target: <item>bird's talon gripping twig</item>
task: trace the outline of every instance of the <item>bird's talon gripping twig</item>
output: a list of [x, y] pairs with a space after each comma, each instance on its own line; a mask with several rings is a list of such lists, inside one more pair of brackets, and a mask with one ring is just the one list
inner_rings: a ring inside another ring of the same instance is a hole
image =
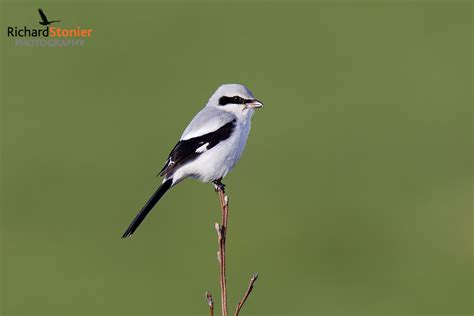
[[213, 182], [215, 190], [216, 193], [220, 192], [224, 192], [225, 194], [225, 183], [224, 185], [221, 181], [221, 179], [217, 179], [219, 180], [214, 180]]

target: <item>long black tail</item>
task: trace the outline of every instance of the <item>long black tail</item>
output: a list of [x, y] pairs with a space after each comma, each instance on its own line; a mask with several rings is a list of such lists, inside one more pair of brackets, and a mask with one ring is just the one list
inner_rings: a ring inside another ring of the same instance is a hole
[[171, 187], [172, 183], [172, 179], [168, 179], [167, 181], [163, 182], [153, 195], [150, 198], [146, 203], [141, 210], [136, 216], [122, 236], [124, 238], [130, 237], [139, 226], [154, 206]]

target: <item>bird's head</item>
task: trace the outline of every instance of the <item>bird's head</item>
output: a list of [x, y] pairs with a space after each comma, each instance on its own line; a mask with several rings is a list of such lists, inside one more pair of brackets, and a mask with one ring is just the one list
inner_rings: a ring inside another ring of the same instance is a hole
[[239, 116], [242, 115], [246, 115], [249, 113], [253, 112], [254, 109], [263, 107], [263, 103], [256, 99], [248, 88], [243, 85], [239, 84], [224, 84], [219, 87], [210, 98], [207, 106], [211, 106], [226, 111], [231, 112]]

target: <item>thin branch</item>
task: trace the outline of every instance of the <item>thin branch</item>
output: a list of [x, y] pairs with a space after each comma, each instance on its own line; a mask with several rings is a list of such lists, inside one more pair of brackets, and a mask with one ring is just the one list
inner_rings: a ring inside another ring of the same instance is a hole
[[222, 316], [228, 316], [227, 303], [227, 295], [226, 272], [226, 264], [225, 247], [227, 227], [228, 215], [228, 198], [225, 194], [224, 187], [223, 185], [217, 185], [216, 189], [219, 195], [221, 207], [222, 215], [222, 225], [217, 224], [216, 222], [215, 227], [218, 237], [219, 250], [218, 253], [218, 259], [220, 267], [220, 278], [221, 296], [221, 300]]
[[236, 310], [234, 314], [234, 316], [238, 316], [243, 306], [253, 289], [254, 284], [258, 277], [258, 274], [254, 274], [250, 280], [248, 287], [242, 299], [238, 304]]
[[[215, 223], [215, 228], [218, 238], [218, 247], [217, 258], [219, 263], [220, 273], [221, 305], [222, 316], [228, 316], [227, 298], [226, 263], [226, 240], [228, 217], [228, 211], [229, 199], [225, 193], [224, 186], [219, 180], [214, 181], [216, 191], [219, 195], [222, 214], [222, 224]], [[253, 289], [254, 284], [258, 277], [258, 275], [254, 274], [242, 299], [238, 304], [235, 311], [234, 316], [238, 316], [243, 306]], [[206, 291], [206, 296], [210, 310], [211, 316], [213, 316], [213, 303], [211, 294]]]
[[213, 298], [210, 292], [208, 290], [206, 293], [206, 298], [210, 311], [210, 316], [214, 316], [214, 305]]

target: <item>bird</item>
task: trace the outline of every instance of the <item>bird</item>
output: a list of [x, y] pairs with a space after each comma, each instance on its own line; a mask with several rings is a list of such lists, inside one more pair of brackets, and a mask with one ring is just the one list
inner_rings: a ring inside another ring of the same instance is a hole
[[245, 86], [241, 84], [223, 84], [212, 94], [207, 103], [193, 118], [182, 134], [179, 140], [173, 148], [159, 174], [163, 179], [162, 183], [141, 209], [123, 234], [122, 238], [130, 237], [136, 230], [156, 204], [168, 190], [187, 178], [193, 178], [205, 183], [213, 183], [216, 189], [225, 187], [221, 181], [232, 169], [241, 156], [247, 141], [251, 125], [251, 119], [255, 109], [263, 107], [263, 103], [255, 98], [251, 91]]
[[56, 22], [61, 22], [61, 20], [56, 20], [48, 21], [47, 17], [46, 16], [41, 8], [39, 8], [38, 11], [42, 20], [42, 21], [39, 22], [40, 25], [49, 25]]

